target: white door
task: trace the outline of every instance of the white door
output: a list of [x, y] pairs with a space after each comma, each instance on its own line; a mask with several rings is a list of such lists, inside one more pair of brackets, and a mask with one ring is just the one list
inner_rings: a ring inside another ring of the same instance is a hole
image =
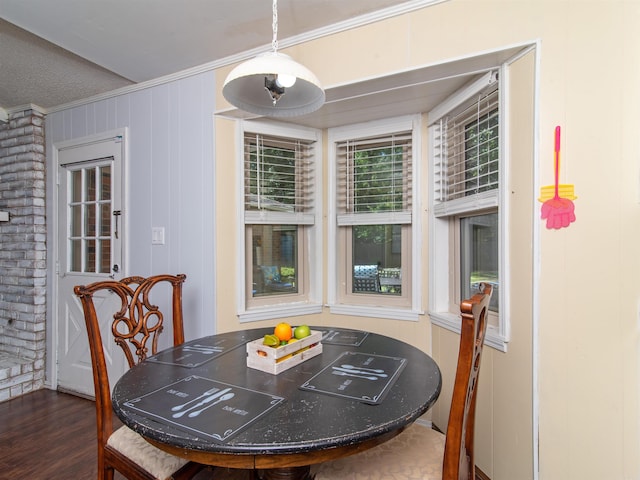
[[[74, 286], [87, 284], [112, 278], [119, 279], [122, 275], [124, 234], [123, 188], [124, 135], [116, 135], [61, 147], [58, 151], [58, 219], [57, 278], [57, 350], [58, 388], [93, 397], [94, 391], [91, 361], [82, 306], [73, 291]], [[115, 294], [103, 293], [94, 297], [99, 318], [103, 321], [101, 329], [111, 384], [126, 370], [126, 359], [113, 340], [110, 321], [113, 317]]]

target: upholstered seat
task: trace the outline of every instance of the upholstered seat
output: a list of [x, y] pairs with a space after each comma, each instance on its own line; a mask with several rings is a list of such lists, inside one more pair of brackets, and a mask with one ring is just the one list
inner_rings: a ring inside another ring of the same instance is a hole
[[148, 472], [155, 478], [162, 479], [170, 479], [174, 473], [186, 465], [189, 461], [166, 453], [150, 444], [141, 436], [126, 426], [122, 426], [115, 431], [109, 438], [107, 442], [108, 447], [112, 448], [128, 458]]
[[475, 470], [473, 448], [476, 398], [480, 361], [486, 329], [486, 316], [492, 290], [490, 285], [482, 284], [480, 293], [461, 303], [461, 333], [459, 354], [446, 437], [437, 431], [415, 423], [392, 439], [373, 448], [357, 454], [314, 466], [315, 480], [475, 480]]
[[325, 463], [316, 468], [316, 480], [324, 479], [347, 480], [413, 480], [436, 479], [442, 478], [442, 460], [445, 442], [445, 436], [437, 431], [421, 425], [413, 424], [402, 433], [390, 440], [376, 447], [352, 456]]
[[184, 342], [184, 333], [182, 311], [182, 286], [186, 275], [157, 275], [150, 277], [129, 277], [120, 281], [108, 280], [74, 288], [74, 292], [80, 299], [83, 307], [91, 354], [96, 401], [98, 480], [114, 480], [114, 468], [130, 480], [188, 480], [205, 467], [166, 453], [149, 443], [141, 436], [124, 425], [114, 431], [110, 384], [107, 369], [99, 319], [93, 297], [96, 292], [111, 292], [115, 305], [110, 315], [111, 329], [115, 341], [123, 350], [130, 368], [145, 359], [148, 353], [147, 340], [151, 342], [151, 355], [156, 353], [158, 336], [163, 329], [164, 315], [151, 300], [151, 290], [158, 284], [169, 284], [171, 295], [166, 299], [171, 305], [174, 346]]

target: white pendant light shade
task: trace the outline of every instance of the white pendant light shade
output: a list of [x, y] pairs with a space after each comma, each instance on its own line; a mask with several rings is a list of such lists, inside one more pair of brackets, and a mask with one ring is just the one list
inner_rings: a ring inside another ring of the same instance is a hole
[[[275, 51], [262, 54], [235, 67], [229, 74], [225, 81], [222, 92], [226, 100], [238, 108], [254, 114], [276, 117], [292, 117], [310, 113], [318, 109], [325, 103], [325, 93], [317, 77], [308, 69], [295, 61], [289, 56]], [[294, 84], [290, 86], [292, 80]]]

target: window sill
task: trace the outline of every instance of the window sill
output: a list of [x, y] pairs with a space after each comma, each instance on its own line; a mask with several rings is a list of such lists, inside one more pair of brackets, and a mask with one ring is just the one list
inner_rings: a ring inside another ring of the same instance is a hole
[[[432, 324], [443, 328], [458, 334], [460, 334], [460, 316], [446, 312], [430, 312], [429, 314]], [[499, 335], [496, 327], [489, 325], [487, 328], [485, 339], [485, 345], [505, 353], [507, 352], [507, 342], [503, 336]]]
[[405, 309], [381, 307], [371, 307], [352, 305], [341, 305], [335, 304], [329, 306], [331, 314], [335, 314], [381, 318], [396, 320], [401, 320], [418, 321], [421, 313], [416, 311]]
[[238, 316], [241, 323], [275, 319], [280, 318], [322, 313], [322, 304], [306, 304], [292, 304], [286, 305], [280, 304], [253, 310], [244, 311], [239, 313]]

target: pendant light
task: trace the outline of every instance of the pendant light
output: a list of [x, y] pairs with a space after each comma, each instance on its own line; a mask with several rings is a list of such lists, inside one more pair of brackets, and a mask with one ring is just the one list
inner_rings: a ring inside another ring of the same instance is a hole
[[254, 114], [276, 117], [292, 117], [310, 113], [321, 107], [325, 100], [325, 93], [317, 77], [308, 69], [295, 61], [289, 56], [278, 52], [277, 29], [278, 25], [277, 10], [277, 0], [273, 0], [273, 30], [272, 51], [261, 54], [237, 66], [230, 72], [225, 81], [222, 92], [227, 101], [238, 108]]

